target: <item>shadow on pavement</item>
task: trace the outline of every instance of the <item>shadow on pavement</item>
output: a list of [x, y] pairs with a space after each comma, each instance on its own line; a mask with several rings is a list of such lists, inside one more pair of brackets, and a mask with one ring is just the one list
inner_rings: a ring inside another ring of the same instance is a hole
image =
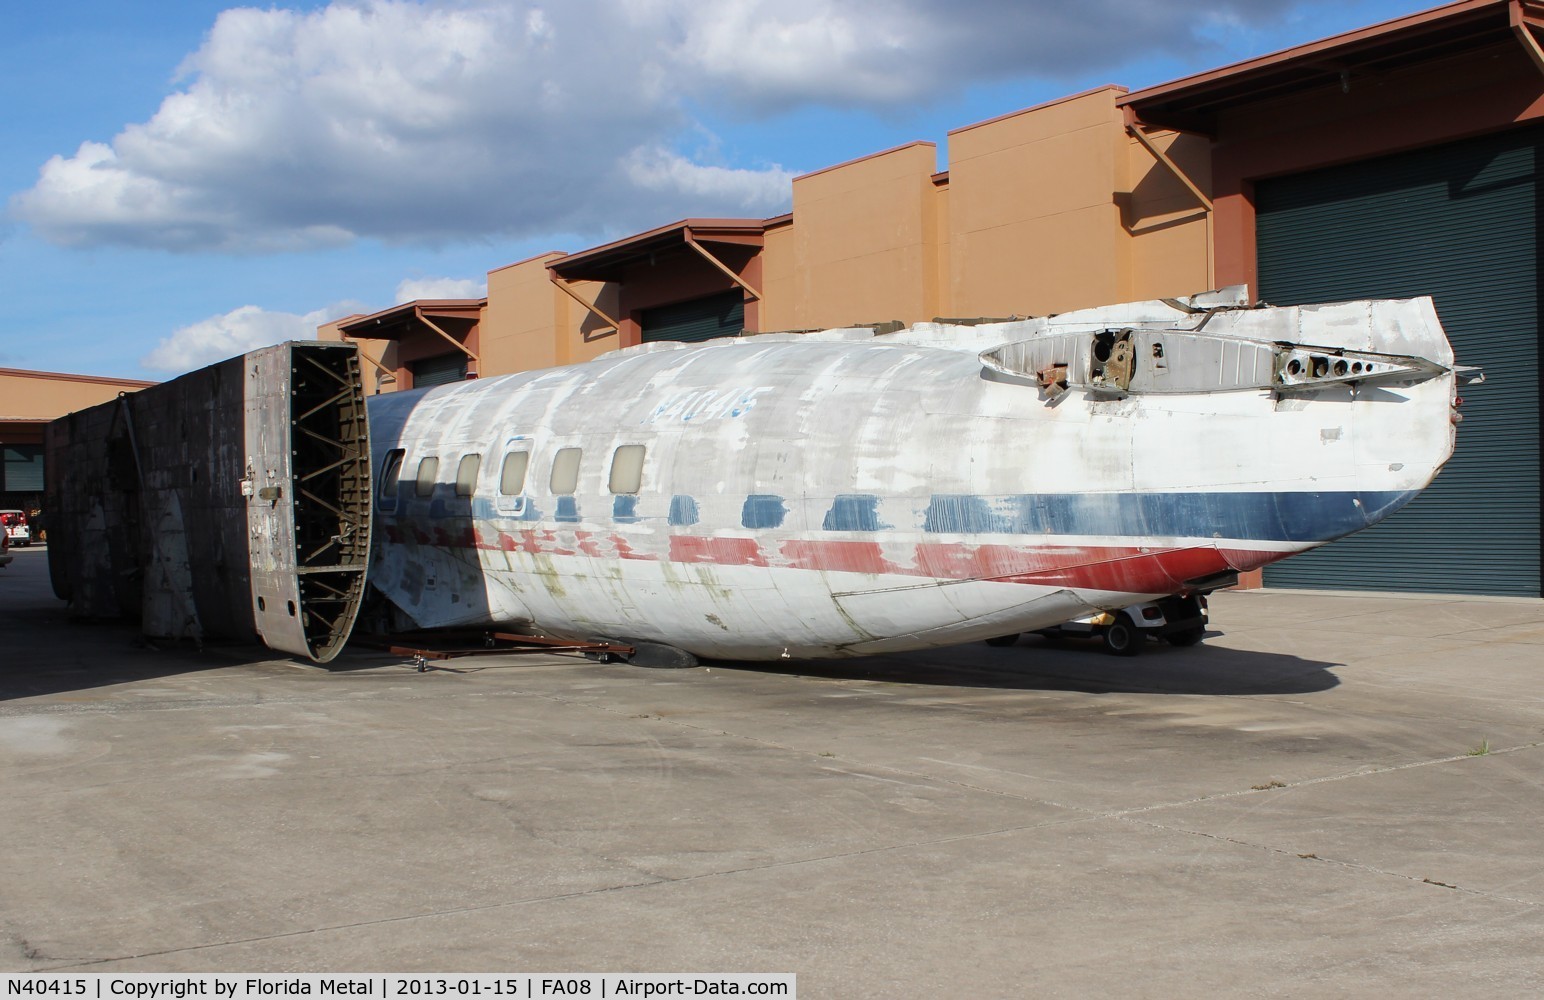
[[53, 594], [49, 579], [46, 546], [34, 546], [14, 552], [16, 559], [0, 572], [0, 702], [90, 689], [216, 669], [274, 659], [275, 654], [257, 645], [221, 644], [200, 648], [188, 641], [155, 642], [142, 637], [134, 627], [122, 622], [70, 620], [65, 603]]
[[[1234, 650], [1206, 644], [1184, 649], [1151, 642], [1140, 656], [1125, 658], [1106, 655], [1096, 642], [1028, 636], [1012, 647], [989, 647], [983, 643], [841, 661], [736, 662], [711, 664], [716, 669], [895, 684], [1010, 690], [1225, 695], [1303, 694], [1331, 689], [1339, 683], [1330, 669], [1338, 665], [1282, 654]], [[141, 637], [133, 627], [116, 622], [71, 622], [50, 589], [44, 548], [21, 550], [13, 564], [0, 571], [0, 702], [285, 659], [259, 645], [221, 644], [199, 649], [189, 642], [156, 643]], [[317, 668], [319, 675], [393, 667], [412, 669], [410, 658], [355, 646], [325, 668]], [[477, 673], [474, 660], [438, 664], [445, 673]], [[575, 657], [574, 669], [584, 669], [585, 662]]]
[[927, 651], [836, 661], [789, 661], [781, 663], [715, 663], [715, 668], [895, 684], [1104, 693], [1192, 694], [1221, 696], [1303, 694], [1331, 689], [1340, 682], [1331, 670], [1339, 664], [1305, 659], [1294, 655], [1229, 649], [1206, 644], [1183, 649], [1153, 642], [1135, 657], [1116, 657], [1104, 653], [1096, 641], [1027, 637], [1012, 647], [992, 647], [978, 643]]

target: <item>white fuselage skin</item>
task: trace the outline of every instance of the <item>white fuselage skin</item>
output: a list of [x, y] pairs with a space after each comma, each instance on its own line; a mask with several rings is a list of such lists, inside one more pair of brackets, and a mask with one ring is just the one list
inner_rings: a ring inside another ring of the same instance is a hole
[[[378, 487], [372, 583], [421, 628], [491, 624], [549, 636], [660, 642], [703, 657], [748, 659], [837, 657], [937, 646], [1045, 627], [1090, 613], [1189, 590], [1331, 540], [1380, 519], [1428, 484], [1452, 451], [1453, 358], [1428, 299], [1289, 309], [1225, 309], [1205, 317], [1162, 303], [1141, 303], [1038, 320], [964, 328], [927, 325], [877, 338], [850, 331], [800, 337], [750, 337], [701, 345], [647, 345], [584, 364], [373, 398], [369, 418]], [[1192, 329], [1204, 319], [1206, 335], [1417, 356], [1441, 366], [1439, 374], [1374, 387], [1338, 384], [1286, 396], [1266, 389], [1101, 395], [1074, 385], [1059, 394], [986, 370], [980, 352], [1003, 344], [1111, 328]], [[522, 482], [505, 476], [507, 454], [529, 453]], [[575, 458], [577, 448], [577, 478], [570, 487], [563, 468]]]

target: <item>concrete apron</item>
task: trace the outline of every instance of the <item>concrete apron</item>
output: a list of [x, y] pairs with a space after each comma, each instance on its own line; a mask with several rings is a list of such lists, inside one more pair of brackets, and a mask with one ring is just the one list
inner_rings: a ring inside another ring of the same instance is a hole
[[1093, 642], [1028, 637], [1012, 648], [967, 647], [841, 663], [708, 667], [662, 672], [550, 655], [461, 660], [422, 675], [402, 660], [354, 651], [329, 672], [241, 648], [149, 648], [118, 627], [70, 625], [47, 587], [44, 549], [31, 548], [0, 576], [0, 829], [8, 848], [0, 892], [0, 967], [6, 970], [794, 971], [804, 997], [1095, 995], [1514, 995], [1544, 987], [1544, 816], [1544, 601], [1264, 592], [1216, 595], [1212, 636], [1194, 650], [1155, 645], [1133, 660], [1104, 656]]

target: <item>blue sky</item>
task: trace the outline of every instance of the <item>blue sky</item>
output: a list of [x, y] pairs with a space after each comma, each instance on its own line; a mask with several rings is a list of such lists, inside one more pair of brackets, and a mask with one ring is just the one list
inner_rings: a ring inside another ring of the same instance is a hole
[[5, 141], [0, 147], [0, 279], [9, 318], [0, 335], [0, 366], [159, 379], [271, 342], [310, 334], [317, 322], [422, 296], [478, 294], [487, 270], [548, 250], [575, 250], [690, 215], [765, 216], [787, 210], [790, 177], [920, 138], [945, 144], [948, 130], [1105, 83], [1138, 88], [1429, 7], [1390, 0], [1083, 0], [630, 0], [515, 3], [492, 0], [311, 2], [250, 9], [200, 1], [63, 0], [10, 6], [0, 40]]

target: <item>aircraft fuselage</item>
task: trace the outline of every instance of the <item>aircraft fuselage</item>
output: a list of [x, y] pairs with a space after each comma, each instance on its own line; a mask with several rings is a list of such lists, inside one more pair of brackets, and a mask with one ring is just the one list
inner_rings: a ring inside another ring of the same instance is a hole
[[1091, 612], [1192, 590], [1318, 545], [1381, 520], [1428, 484], [1452, 451], [1453, 360], [1428, 299], [1293, 309], [1222, 309], [1211, 314], [1155, 302], [984, 327], [921, 326], [901, 333], [750, 337], [701, 345], [648, 345], [583, 364], [372, 398], [370, 416], [377, 487], [371, 583], [421, 627], [496, 624], [550, 635], [659, 642], [709, 658], [843, 657], [942, 645], [1050, 626]]

